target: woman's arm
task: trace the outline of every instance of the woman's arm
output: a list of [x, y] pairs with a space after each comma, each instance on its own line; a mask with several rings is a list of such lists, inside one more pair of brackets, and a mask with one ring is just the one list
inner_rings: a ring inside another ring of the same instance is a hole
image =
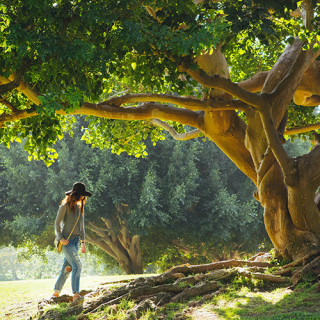
[[84, 212], [81, 216], [81, 223], [80, 225], [82, 233], [80, 238], [81, 240], [81, 251], [82, 253], [86, 253], [85, 238], [85, 231], [84, 216]]
[[80, 224], [81, 238], [80, 236], [81, 242], [85, 240], [85, 231], [84, 218], [84, 214], [79, 213], [81, 214], [80, 220]]
[[59, 239], [59, 241], [63, 238], [62, 231], [61, 223], [64, 221], [66, 213], [66, 205], [61, 205], [58, 210], [55, 222], [55, 234], [58, 241]]

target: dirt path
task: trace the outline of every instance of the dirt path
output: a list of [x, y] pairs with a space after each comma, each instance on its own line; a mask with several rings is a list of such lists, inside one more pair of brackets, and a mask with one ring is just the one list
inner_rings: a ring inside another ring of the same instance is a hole
[[3, 310], [1, 310], [0, 317], [1, 319], [5, 320], [28, 319], [36, 314], [37, 310], [38, 301], [36, 300], [32, 300], [34, 301], [28, 301], [23, 303], [11, 304], [8, 306]]
[[192, 311], [185, 314], [187, 316], [192, 317], [193, 320], [221, 320], [224, 319], [220, 317], [217, 313], [209, 311], [208, 310], [195, 308]]

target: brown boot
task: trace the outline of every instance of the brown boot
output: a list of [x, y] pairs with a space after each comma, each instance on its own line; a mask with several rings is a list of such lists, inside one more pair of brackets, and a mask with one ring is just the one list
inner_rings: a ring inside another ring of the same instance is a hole
[[79, 295], [81, 294], [76, 293], [75, 292], [73, 296], [73, 301], [75, 301], [77, 299], [83, 298]]

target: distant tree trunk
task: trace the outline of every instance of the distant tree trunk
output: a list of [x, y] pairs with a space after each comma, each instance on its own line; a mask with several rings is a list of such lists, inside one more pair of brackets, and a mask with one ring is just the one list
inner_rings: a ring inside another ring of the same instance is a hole
[[[126, 273], [127, 274], [143, 274], [142, 263], [142, 258], [140, 246], [140, 236], [136, 235], [132, 236], [129, 231], [126, 220], [122, 219], [118, 216], [120, 223], [120, 228], [117, 235], [114, 229], [115, 220], [109, 218], [107, 219], [101, 218], [107, 228], [103, 227], [99, 227], [90, 222], [88, 227], [91, 231], [100, 236], [99, 238], [95, 238], [86, 233], [86, 241], [97, 246], [117, 260]], [[117, 211], [122, 212], [125, 210], [124, 205], [116, 205]]]
[[11, 264], [11, 268], [12, 278], [13, 281], [17, 281], [20, 280], [17, 275], [16, 272], [16, 266], [15, 264]]
[[231, 252], [227, 254], [225, 253], [221, 254], [223, 255], [218, 255], [218, 254], [214, 256], [217, 261], [223, 261], [231, 259], [238, 259], [240, 258], [238, 252], [239, 251], [231, 251]]

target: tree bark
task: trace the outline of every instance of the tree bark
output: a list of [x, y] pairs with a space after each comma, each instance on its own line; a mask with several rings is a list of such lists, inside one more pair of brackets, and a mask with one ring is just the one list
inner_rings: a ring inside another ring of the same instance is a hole
[[[92, 235], [86, 234], [86, 241], [97, 246], [107, 253], [116, 260], [127, 274], [143, 274], [142, 263], [142, 257], [139, 243], [140, 241], [140, 236], [136, 235], [132, 236], [129, 231], [126, 221], [120, 220], [118, 215], [121, 227], [117, 235], [114, 229], [114, 224], [117, 222], [110, 218], [106, 219], [101, 217], [106, 227], [99, 227], [89, 222], [88, 230], [89, 229], [100, 237], [95, 239]], [[120, 206], [117, 210], [124, 210]]]
[[[262, 110], [269, 106], [272, 111], [271, 116], [273, 135], [281, 146], [276, 130], [280, 123], [290, 101], [295, 93], [302, 79], [310, 75], [305, 73], [311, 65], [311, 75], [314, 70], [314, 64], [315, 54], [301, 51], [302, 43], [296, 40], [293, 45], [289, 45], [271, 71], [267, 74], [263, 73], [259, 75], [259, 81], [265, 79], [262, 89], [273, 101], [266, 100], [264, 104], [257, 100], [255, 109], [249, 108], [246, 113], [248, 125], [244, 125], [235, 112], [231, 111], [221, 111], [205, 112], [202, 129], [208, 137], [216, 143], [242, 171], [256, 183], [257, 187], [256, 198], [264, 208], [264, 218], [266, 229], [279, 255], [291, 261], [301, 258], [311, 251], [319, 247], [320, 213], [314, 201], [314, 195], [319, 183], [314, 181], [311, 171], [315, 173], [319, 171], [310, 163], [317, 163], [315, 158], [319, 153], [304, 155], [304, 159], [292, 165], [284, 172], [283, 166], [274, 155], [275, 151], [271, 146], [276, 142], [270, 141], [265, 127], [260, 118]], [[215, 57], [223, 54], [217, 50], [210, 56], [220, 62], [218, 69], [212, 70], [213, 64], [206, 54], [204, 61], [197, 57], [197, 62], [207, 75], [219, 74], [228, 78], [228, 73], [221, 74], [220, 70], [223, 59]], [[211, 99], [228, 100], [230, 96], [214, 89]], [[241, 84], [244, 88], [251, 85], [247, 82]], [[287, 170], [294, 170], [290, 177]], [[300, 97], [303, 90], [299, 90]]]

